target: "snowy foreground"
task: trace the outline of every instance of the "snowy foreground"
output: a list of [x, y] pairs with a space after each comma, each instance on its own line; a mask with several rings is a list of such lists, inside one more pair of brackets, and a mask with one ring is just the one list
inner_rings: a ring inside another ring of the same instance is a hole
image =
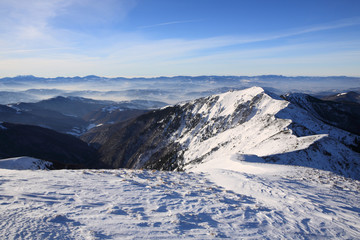
[[242, 239], [360, 239], [360, 182], [344, 178], [328, 172], [308, 168], [257, 163], [251, 156], [212, 161], [211, 165], [205, 163], [187, 173], [134, 170], [59, 170], [55, 171], [37, 170], [18, 170], [0, 169], [0, 239], [183, 239], [208, 239], [219, 238]]

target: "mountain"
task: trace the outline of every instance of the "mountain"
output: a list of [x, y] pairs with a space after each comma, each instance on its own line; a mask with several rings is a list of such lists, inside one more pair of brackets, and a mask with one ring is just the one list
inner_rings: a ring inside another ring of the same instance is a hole
[[150, 109], [166, 106], [167, 104], [163, 102], [142, 100], [138, 100], [118, 102], [97, 100], [79, 97], [65, 97], [60, 96], [33, 103], [19, 103], [6, 105], [0, 105], [0, 121], [22, 124], [34, 125], [49, 128], [53, 130], [78, 136], [94, 126], [99, 125], [124, 121], [140, 115], [146, 112]]
[[90, 123], [94, 125], [98, 125], [109, 124], [113, 123], [122, 122], [141, 115], [149, 111], [149, 110], [132, 109], [115, 106], [109, 105], [111, 106], [103, 107], [103, 108], [96, 111], [90, 113], [83, 117], [83, 119]]
[[89, 124], [84, 120], [80, 118], [72, 116], [65, 115], [61, 113], [54, 110], [44, 109], [40, 107], [28, 108], [22, 108], [23, 104], [17, 105], [11, 105], [7, 106], [3, 105], [0, 105], [0, 121], [14, 123], [19, 124], [34, 125], [49, 128], [59, 132], [66, 133], [79, 133], [84, 132]]
[[23, 156], [27, 156], [52, 162], [55, 169], [68, 168], [89, 168], [106, 167], [98, 161], [97, 151], [90, 147], [84, 142], [73, 136], [59, 133], [49, 129], [35, 126], [6, 123], [0, 123], [0, 158], [9, 158]]
[[40, 99], [36, 96], [28, 93], [22, 92], [4, 91], [0, 91], [0, 104], [8, 104], [16, 102], [35, 102], [39, 100]]
[[[102, 161], [110, 164], [103, 166], [95, 159], [96, 151], [76, 138], [39, 127], [0, 123], [0, 158], [11, 152], [35, 155], [41, 159], [68, 159], [64, 162], [52, 161], [55, 167], [86, 168], [90, 166], [113, 167], [119, 166], [186, 171], [184, 172], [118, 169], [92, 169], [45, 171], [15, 170], [41, 168], [41, 160], [22, 157], [0, 160], [0, 239], [167, 239], [171, 238], [194, 239], [226, 238], [231, 239], [359, 239], [360, 187], [359, 174], [360, 154], [355, 151], [359, 145], [359, 136], [326, 123], [316, 114], [313, 101], [288, 101], [261, 88], [255, 87], [249, 89], [227, 92], [151, 111], [134, 118], [119, 123], [91, 129], [83, 138], [98, 148]], [[113, 106], [100, 110], [109, 113], [124, 110]]]
[[89, 114], [100, 110], [103, 111], [112, 111], [118, 109], [124, 109], [122, 110], [132, 109], [143, 110], [160, 108], [169, 104], [157, 101], [141, 100], [136, 100], [116, 102], [113, 101], [97, 100], [87, 98], [70, 96], [66, 97], [60, 96], [57, 97], [48, 99], [33, 103], [25, 103], [23, 102], [15, 104], [10, 104], [11, 107], [22, 110], [27, 111], [40, 109], [44, 110], [56, 111], [64, 115], [72, 116], [77, 117], [83, 117]]
[[282, 98], [301, 108], [305, 109], [309, 114], [325, 123], [332, 125], [347, 131], [360, 135], [360, 104], [340, 101], [340, 102], [327, 101], [321, 100], [312, 96], [300, 93], [292, 93], [290, 94], [282, 95]]
[[258, 87], [254, 87], [239, 91], [234, 91], [207, 97], [153, 111], [126, 122], [95, 129], [84, 135], [82, 139], [98, 147], [102, 162], [113, 167], [162, 169], [167, 170], [189, 170], [198, 165], [217, 159], [229, 158], [235, 159], [312, 167], [335, 172], [356, 179], [360, 179], [360, 154], [352, 149], [359, 149], [359, 136], [327, 124], [314, 117], [306, 110]]
[[320, 98], [323, 100], [339, 102], [350, 103], [356, 103], [360, 104], [360, 94], [356, 92], [352, 91], [349, 92], [341, 93], [340, 93], [333, 95], [327, 96]]
[[99, 109], [106, 106], [115, 103], [110, 101], [99, 101], [85, 98], [77, 97], [65, 97], [59, 96], [57, 97], [41, 101], [34, 103], [22, 103], [14, 104], [15, 107], [22, 110], [28, 110], [26, 111], [32, 110], [43, 109], [47, 110], [56, 111], [64, 115], [76, 117], [82, 117], [91, 112]]
[[265, 75], [261, 76], [176, 76], [172, 77], [134, 78], [126, 78], [122, 77], [110, 78], [98, 76], [45, 78], [30, 76], [21, 76], [10, 78], [0, 78], [0, 89], [8, 91], [7, 97], [2, 98], [0, 92], [0, 104], [6, 104], [26, 101], [20, 99], [28, 99], [33, 102], [60, 95], [63, 96], [74, 96], [107, 100], [119, 101], [141, 99], [162, 101], [172, 104], [176, 104], [182, 101], [186, 101], [214, 94], [222, 93], [226, 90], [235, 89], [243, 89], [255, 86], [260, 86], [265, 89], [272, 89], [272, 92], [283, 94], [289, 92], [302, 92], [310, 94], [316, 94], [320, 92], [327, 95], [341, 92], [354, 91], [359, 90], [359, 82], [360, 78], [356, 77], [336, 76], [323, 77], [301, 76], [296, 76], [292, 77], [277, 75]]

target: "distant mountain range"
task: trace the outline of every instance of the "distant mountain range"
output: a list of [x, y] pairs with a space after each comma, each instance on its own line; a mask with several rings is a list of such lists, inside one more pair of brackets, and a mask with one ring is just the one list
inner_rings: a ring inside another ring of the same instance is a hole
[[321, 97], [351, 91], [360, 93], [360, 78], [343, 76], [325, 77], [290, 77], [278, 75], [250, 76], [185, 76], [142, 78], [109, 78], [90, 75], [83, 77], [68, 77], [46, 78], [31, 76], [19, 76], [11, 78], [0, 78], [0, 104], [8, 104], [20, 102], [34, 102], [58, 96], [75, 96], [100, 100], [104, 100], [123, 101], [141, 99], [165, 102], [172, 104], [197, 98], [226, 92], [230, 90], [239, 90], [255, 86], [259, 86], [277, 94], [284, 94], [290, 92], [299, 92], [311, 94], [317, 97]]

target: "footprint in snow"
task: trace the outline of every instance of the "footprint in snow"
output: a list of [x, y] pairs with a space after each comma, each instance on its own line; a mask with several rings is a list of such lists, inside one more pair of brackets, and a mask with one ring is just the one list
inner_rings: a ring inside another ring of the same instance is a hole
[[153, 211], [155, 212], [167, 212], [168, 210], [167, 211], [167, 206], [164, 205], [159, 207], [155, 210]]
[[110, 208], [108, 211], [109, 214], [122, 215], [127, 215], [129, 214], [125, 211], [121, 209], [117, 206]]

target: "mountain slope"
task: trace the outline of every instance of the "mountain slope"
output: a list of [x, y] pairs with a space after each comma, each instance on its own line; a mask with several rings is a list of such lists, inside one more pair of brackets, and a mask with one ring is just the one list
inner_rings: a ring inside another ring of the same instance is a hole
[[281, 96], [286, 100], [289, 101], [297, 106], [306, 110], [313, 116], [318, 119], [326, 123], [337, 127], [350, 132], [360, 135], [360, 104], [355, 103], [341, 102], [324, 101], [306, 94], [298, 93], [292, 93]]
[[66, 134], [62, 134], [49, 129], [35, 126], [6, 123], [1, 123], [0, 128], [0, 158], [7, 158], [23, 156], [27, 156], [52, 162], [55, 169], [64, 168], [92, 168], [103, 167], [105, 166], [98, 161], [98, 156], [95, 150], [77, 138]]
[[167, 105], [166, 103], [157, 101], [137, 100], [117, 102], [111, 101], [97, 100], [86, 98], [70, 96], [67, 97], [60, 96], [33, 103], [24, 103], [10, 104], [14, 108], [26, 111], [32, 110], [32, 111], [41, 109], [42, 110], [46, 110], [55, 111], [65, 115], [77, 117], [81, 118], [93, 112], [105, 109], [135, 109], [139, 110], [159, 108]]
[[339, 93], [339, 94], [322, 97], [322, 100], [332, 101], [339, 102], [352, 103], [356, 103], [360, 104], [360, 94], [356, 92], [352, 91], [349, 92], [341, 93]]
[[41, 101], [34, 103], [22, 103], [14, 104], [13, 106], [19, 109], [24, 110], [35, 110], [42, 109], [60, 112], [62, 114], [70, 116], [78, 117], [82, 117], [91, 112], [99, 109], [106, 106], [115, 103], [110, 101], [99, 101], [85, 98], [77, 97], [65, 97], [59, 96], [57, 97]]
[[17, 124], [23, 124], [39, 126], [49, 128], [56, 131], [64, 133], [73, 133], [76, 129], [80, 132], [84, 132], [89, 123], [82, 119], [77, 117], [69, 116], [63, 114], [57, 111], [53, 110], [39, 108], [35, 108], [31, 109], [29, 108], [21, 109], [14, 105], [10, 105], [11, 107], [3, 105], [0, 105], [0, 121], [9, 122]]
[[148, 110], [167, 105], [163, 102], [142, 100], [138, 100], [118, 102], [96, 100], [78, 97], [65, 97], [59, 96], [57, 97], [33, 103], [26, 103], [22, 102], [14, 104], [4, 105], [0, 105], [0, 121], [22, 124], [32, 125], [49, 128], [56, 131], [73, 135], [78, 136], [98, 125], [120, 122], [136, 117], [148, 111]]
[[90, 113], [83, 117], [83, 119], [93, 124], [99, 125], [100, 124], [107, 124], [111, 123], [122, 122], [141, 115], [149, 111], [147, 110], [131, 109], [127, 108], [123, 108], [116, 106], [107, 106], [109, 107], [104, 107], [101, 109]]
[[170, 170], [177, 170], [190, 169], [199, 164], [219, 158], [245, 155], [255, 155], [267, 162], [305, 166], [328, 170], [358, 179], [360, 175], [359, 169], [360, 155], [351, 149], [357, 146], [357, 136], [326, 124], [312, 116], [306, 111], [258, 87], [255, 87], [240, 91], [235, 91], [199, 99], [148, 113], [130, 121], [95, 130], [82, 138], [90, 143], [98, 145], [102, 161], [113, 167], [142, 168], [150, 168]]

